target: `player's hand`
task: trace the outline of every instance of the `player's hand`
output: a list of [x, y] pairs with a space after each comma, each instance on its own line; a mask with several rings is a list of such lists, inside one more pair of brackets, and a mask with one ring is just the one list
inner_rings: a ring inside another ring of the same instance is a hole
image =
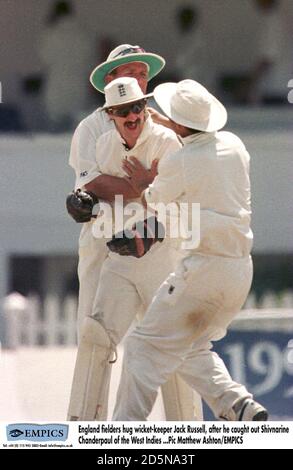
[[150, 107], [147, 107], [147, 111], [148, 111], [151, 117], [152, 121], [165, 127], [169, 128], [173, 130], [173, 125], [169, 118], [166, 116], [162, 114], [154, 108]]
[[158, 165], [159, 161], [156, 159], [152, 161], [151, 167], [148, 171], [137, 158], [133, 157], [129, 157], [129, 159], [122, 162], [122, 167], [126, 174], [126, 178], [132, 187], [140, 193], [150, 185], [158, 173]]
[[133, 226], [132, 230], [125, 230], [114, 235], [107, 245], [110, 250], [122, 256], [132, 256], [139, 258], [145, 255], [157, 241], [162, 242], [165, 236], [165, 230], [163, 224], [159, 222], [155, 216], [151, 216], [143, 221], [138, 222]]
[[78, 189], [69, 193], [66, 199], [66, 207], [69, 214], [76, 222], [81, 223], [89, 222], [92, 217], [96, 217], [92, 214], [93, 206], [96, 204], [100, 201], [95, 194], [87, 191], [83, 191], [80, 189]]

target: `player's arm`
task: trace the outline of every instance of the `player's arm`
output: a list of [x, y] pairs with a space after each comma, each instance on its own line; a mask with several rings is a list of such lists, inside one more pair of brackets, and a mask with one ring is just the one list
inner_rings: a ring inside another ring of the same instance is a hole
[[131, 186], [127, 180], [123, 178], [105, 174], [101, 174], [90, 182], [84, 185], [85, 190], [93, 193], [99, 198], [110, 202], [114, 200], [116, 195], [123, 195], [124, 200], [128, 200], [133, 199], [139, 197], [140, 193], [135, 188]]
[[172, 130], [173, 130], [173, 128], [172, 121], [166, 116], [162, 114], [154, 108], [150, 107], [147, 108], [147, 109], [153, 121], [154, 122]]
[[93, 216], [93, 208], [99, 201], [101, 199], [111, 202], [115, 199], [115, 195], [122, 195], [125, 200], [128, 200], [139, 197], [140, 193], [136, 189], [132, 188], [128, 182], [123, 178], [101, 174], [92, 181], [84, 185], [82, 189], [78, 188], [67, 195], [66, 203], [67, 211], [76, 222], [80, 223], [89, 222]]
[[178, 199], [184, 192], [184, 181], [183, 166], [181, 152], [179, 151], [168, 156], [160, 162], [158, 174], [153, 181], [141, 194], [142, 203], [146, 206], [148, 203], [152, 204], [163, 203], [167, 204]]
[[91, 221], [93, 207], [98, 202], [99, 198], [110, 201], [114, 200], [116, 194], [121, 194], [126, 200], [138, 197], [139, 193], [123, 178], [116, 177], [102, 174], [99, 170], [96, 159], [96, 143], [98, 136], [102, 133], [102, 129], [88, 125], [88, 119], [80, 124], [76, 130], [72, 139], [69, 163], [75, 171], [76, 177], [75, 190], [68, 194], [66, 201], [67, 210], [76, 222], [82, 223]]
[[66, 201], [66, 207], [69, 214], [76, 222], [81, 223], [89, 222], [93, 216], [93, 209], [100, 199], [106, 200], [110, 202], [115, 199], [116, 194], [122, 195], [126, 199], [138, 197], [140, 193], [133, 189], [125, 179], [108, 175], [100, 175], [91, 182], [87, 184], [86, 183], [82, 189], [79, 188], [68, 194]]
[[125, 180], [130, 184], [134, 191], [136, 191], [139, 197], [142, 191], [148, 187], [153, 181], [155, 177], [158, 173], [158, 168], [159, 160], [156, 159], [152, 161], [151, 167], [148, 171], [136, 157], [130, 157], [129, 160], [124, 160], [122, 167], [126, 174]]

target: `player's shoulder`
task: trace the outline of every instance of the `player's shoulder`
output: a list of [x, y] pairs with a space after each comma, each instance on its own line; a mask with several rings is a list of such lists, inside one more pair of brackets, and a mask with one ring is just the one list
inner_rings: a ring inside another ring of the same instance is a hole
[[151, 122], [152, 130], [152, 134], [158, 137], [159, 138], [169, 139], [171, 140], [178, 141], [178, 139], [175, 133], [170, 129], [160, 124], [154, 123], [152, 120]]
[[241, 148], [245, 148], [245, 146], [242, 139], [232, 132], [228, 131], [220, 131], [216, 133], [216, 137], [218, 141], [222, 143], [227, 145]]
[[105, 145], [106, 146], [113, 145], [113, 144], [118, 142], [119, 144], [119, 135], [116, 129], [114, 128], [110, 128], [101, 134], [97, 136], [97, 146]]
[[97, 138], [102, 134], [108, 131], [112, 127], [108, 117], [105, 113], [101, 111], [101, 108], [98, 108], [84, 118], [78, 125], [75, 132], [79, 134], [84, 134], [89, 133], [93, 136]]
[[99, 107], [92, 112], [81, 120], [77, 127], [77, 128], [92, 127], [96, 127], [98, 122], [101, 121], [103, 112], [102, 114]]
[[177, 166], [182, 164], [185, 156], [185, 149], [180, 143], [176, 136], [176, 134], [174, 134], [176, 139], [176, 145], [173, 145], [169, 146], [169, 150], [165, 156], [162, 160], [164, 160], [164, 164], [168, 165], [171, 168], [176, 168]]

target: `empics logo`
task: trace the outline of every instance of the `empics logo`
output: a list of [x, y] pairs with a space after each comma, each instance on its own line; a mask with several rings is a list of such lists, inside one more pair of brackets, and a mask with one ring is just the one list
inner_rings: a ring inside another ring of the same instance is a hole
[[11, 429], [13, 430], [9, 431], [9, 435], [14, 438], [16, 438], [24, 434], [24, 432], [23, 432], [18, 429]]
[[68, 425], [58, 424], [46, 424], [42, 425], [34, 424], [11, 424], [6, 427], [6, 433], [8, 441], [22, 440], [31, 441], [63, 441], [67, 440], [68, 436]]

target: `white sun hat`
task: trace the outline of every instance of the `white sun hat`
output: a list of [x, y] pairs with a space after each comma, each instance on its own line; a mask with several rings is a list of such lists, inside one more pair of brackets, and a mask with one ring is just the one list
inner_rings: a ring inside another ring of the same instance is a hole
[[226, 124], [227, 118], [227, 113], [226, 109], [221, 102], [214, 97], [204, 86], [193, 80], [187, 79], [176, 83], [171, 82], [162, 84], [157, 86], [154, 91], [154, 97], [157, 103], [168, 117], [175, 122], [182, 125], [199, 131], [212, 132], [219, 130]]
[[131, 77], [122, 77], [114, 80], [109, 83], [105, 88], [105, 105], [100, 109], [104, 110], [115, 106], [119, 106], [144, 99], [154, 95], [153, 93], [145, 94], [142, 91], [136, 79]]
[[165, 65], [165, 59], [157, 54], [147, 52], [139, 46], [135, 46], [127, 44], [123, 44], [116, 47], [108, 56], [106, 61], [97, 66], [90, 75], [90, 82], [97, 90], [103, 93], [105, 86], [105, 76], [113, 70], [123, 64], [134, 62], [141, 62], [146, 64], [148, 68], [148, 80], [150, 80], [162, 70]]

